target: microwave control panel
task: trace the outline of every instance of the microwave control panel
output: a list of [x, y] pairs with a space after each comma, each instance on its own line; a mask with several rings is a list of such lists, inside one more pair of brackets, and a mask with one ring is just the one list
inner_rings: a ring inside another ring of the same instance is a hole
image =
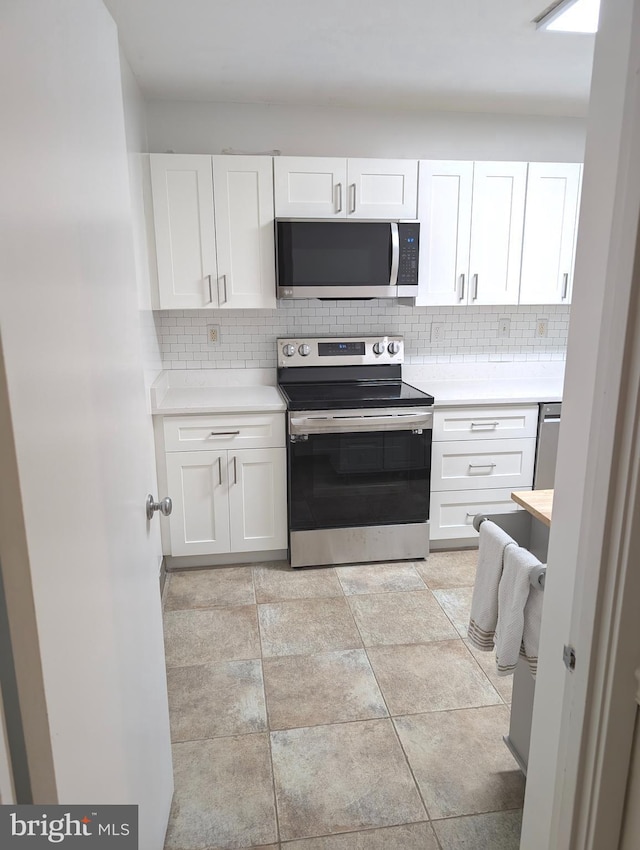
[[416, 222], [400, 222], [398, 225], [399, 247], [399, 260], [397, 285], [416, 285], [418, 281], [418, 265], [419, 237], [420, 225]]

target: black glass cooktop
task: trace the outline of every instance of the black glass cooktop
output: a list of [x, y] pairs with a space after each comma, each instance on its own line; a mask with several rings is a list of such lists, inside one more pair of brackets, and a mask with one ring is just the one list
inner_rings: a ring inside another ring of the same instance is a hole
[[406, 407], [432, 405], [434, 401], [433, 396], [401, 381], [365, 381], [360, 382], [280, 384], [279, 388], [285, 399], [289, 410], [354, 409], [361, 409], [375, 407]]

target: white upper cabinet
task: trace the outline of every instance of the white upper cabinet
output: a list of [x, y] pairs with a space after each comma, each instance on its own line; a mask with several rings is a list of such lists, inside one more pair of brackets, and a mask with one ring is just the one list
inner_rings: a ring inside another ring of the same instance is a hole
[[158, 296], [154, 303], [160, 309], [199, 309], [275, 308], [274, 223], [272, 161], [271, 157], [237, 156], [163, 155], [151, 154], [150, 166], [158, 276]]
[[278, 157], [274, 159], [275, 177], [275, 203], [276, 217], [293, 218], [307, 218], [404, 219], [415, 219], [417, 203], [417, 162], [413, 160], [358, 159], [304, 157]]
[[275, 217], [295, 218], [344, 218], [346, 215], [347, 171], [345, 158], [298, 157], [275, 157], [274, 162]]
[[473, 163], [461, 161], [421, 161], [419, 168], [419, 191], [418, 214], [420, 225], [419, 294], [416, 300], [416, 305], [448, 305], [466, 303], [468, 292], [469, 260], [473, 174]]
[[420, 172], [418, 217], [421, 225], [419, 271], [419, 293], [416, 304], [439, 305], [489, 304], [504, 305], [518, 303], [527, 164], [514, 162], [420, 161]]
[[415, 219], [417, 212], [417, 191], [418, 169], [417, 161], [398, 159], [347, 159], [348, 194], [347, 215], [360, 219]]
[[581, 166], [575, 163], [529, 163], [520, 291], [520, 304], [570, 304], [573, 277], [574, 251], [580, 188]]
[[151, 155], [150, 162], [158, 278], [158, 293], [157, 306], [163, 309], [200, 308], [213, 306], [216, 271], [216, 256], [211, 156], [169, 155]]
[[272, 159], [268, 157], [252, 156], [213, 156], [214, 196], [217, 248], [217, 295], [219, 308], [276, 308], [275, 279], [273, 188]]
[[527, 170], [527, 163], [509, 162], [475, 162], [474, 169], [469, 272], [470, 274], [468, 303], [480, 305], [505, 305], [518, 303], [519, 292]]

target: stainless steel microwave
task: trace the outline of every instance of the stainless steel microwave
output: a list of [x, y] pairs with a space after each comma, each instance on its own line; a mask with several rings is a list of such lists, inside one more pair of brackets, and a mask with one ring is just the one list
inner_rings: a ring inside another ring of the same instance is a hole
[[419, 221], [334, 221], [277, 219], [276, 224], [277, 283], [277, 297], [286, 299], [307, 298], [345, 299], [411, 297], [416, 296], [418, 287]]

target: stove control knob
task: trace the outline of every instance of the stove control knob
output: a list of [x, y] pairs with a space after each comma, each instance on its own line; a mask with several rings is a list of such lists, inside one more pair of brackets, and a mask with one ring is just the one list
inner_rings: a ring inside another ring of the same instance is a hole
[[290, 357], [294, 355], [296, 351], [296, 347], [292, 344], [287, 344], [283, 346], [283, 352], [285, 356]]
[[380, 341], [379, 341], [375, 343], [374, 342], [373, 349], [374, 353], [378, 355], [379, 355], [383, 354], [386, 350], [386, 346], [384, 342]]
[[307, 344], [303, 344], [299, 346], [298, 350], [301, 356], [307, 356], [309, 355], [311, 350], [309, 345]]
[[394, 355], [400, 352], [401, 346], [400, 342], [396, 341], [391, 341], [388, 345], [388, 350], [391, 355]]

